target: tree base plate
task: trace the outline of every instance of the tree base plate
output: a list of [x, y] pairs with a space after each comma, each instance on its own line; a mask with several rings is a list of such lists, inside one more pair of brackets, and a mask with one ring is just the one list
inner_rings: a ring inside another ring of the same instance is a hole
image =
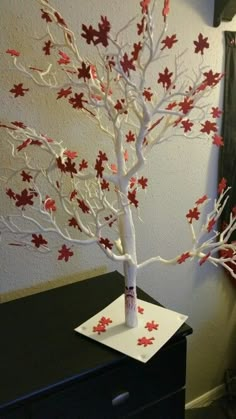
[[124, 295], [121, 295], [109, 305], [98, 313], [77, 327], [75, 331], [105, 345], [110, 347], [139, 361], [146, 363], [175, 333], [187, 319], [187, 316], [142, 300], [138, 299], [138, 326], [134, 328], [127, 327], [124, 320], [124, 309], [122, 311], [122, 306], [124, 307]]

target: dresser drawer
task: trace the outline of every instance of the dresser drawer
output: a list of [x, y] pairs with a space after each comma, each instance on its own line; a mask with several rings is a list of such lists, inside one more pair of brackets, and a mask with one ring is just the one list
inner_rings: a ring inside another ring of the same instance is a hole
[[32, 419], [87, 419], [92, 418], [96, 419], [100, 417], [104, 419], [118, 418], [131, 413], [137, 409], [150, 404], [154, 403], [163, 397], [176, 391], [185, 385], [185, 378], [186, 340], [183, 339], [177, 343], [168, 346], [162, 350], [145, 365], [137, 361], [128, 359], [124, 359], [124, 363], [117, 367], [113, 366], [104, 372], [92, 377], [74, 384], [67, 385], [63, 391], [59, 391], [55, 394], [47, 396], [40, 400], [33, 402], [32, 407]]

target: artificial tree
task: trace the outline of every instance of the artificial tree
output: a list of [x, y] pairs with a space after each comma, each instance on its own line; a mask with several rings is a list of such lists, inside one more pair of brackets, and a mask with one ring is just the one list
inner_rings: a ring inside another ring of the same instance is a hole
[[[159, 145], [171, 140], [173, 136], [182, 135], [188, 140], [209, 138], [215, 146], [223, 146], [223, 140], [218, 131], [217, 120], [223, 112], [217, 107], [207, 104], [209, 94], [224, 76], [205, 66], [203, 56], [209, 45], [208, 38], [201, 34], [192, 42], [193, 53], [200, 55], [199, 66], [190, 77], [184, 68], [184, 54], [174, 54], [175, 45], [179, 42], [176, 34], [167, 33], [167, 19], [170, 8], [169, 0], [165, 0], [159, 23], [163, 25], [160, 34], [156, 34], [153, 16], [155, 12], [156, 1], [147, 0], [137, 1], [137, 16], [129, 20], [116, 34], [112, 34], [112, 25], [107, 16], [102, 16], [96, 28], [88, 23], [81, 25], [81, 41], [94, 50], [94, 62], [82, 56], [74, 34], [61, 14], [46, 0], [39, 0], [42, 21], [46, 26], [41, 53], [50, 61], [49, 65], [36, 66], [32, 63], [26, 66], [21, 60], [21, 53], [10, 46], [5, 52], [12, 57], [15, 69], [19, 71], [25, 79], [12, 87], [9, 93], [15, 97], [31, 94], [26, 80], [31, 79], [36, 88], [43, 88], [55, 96], [57, 102], [66, 101], [73, 111], [86, 114], [90, 124], [95, 124], [104, 137], [104, 143], [97, 150], [96, 157], [93, 162], [80, 155], [80, 151], [68, 149], [67, 145], [38, 133], [21, 121], [2, 122], [1, 126], [7, 133], [12, 155], [16, 162], [15, 167], [6, 167], [3, 179], [6, 194], [19, 212], [0, 217], [1, 232], [9, 231], [18, 240], [11, 244], [34, 248], [43, 253], [49, 251], [51, 234], [56, 234], [63, 240], [57, 255], [58, 260], [68, 262], [74, 255], [74, 247], [96, 243], [108, 258], [123, 264], [125, 283], [125, 320], [129, 327], [137, 327], [137, 309], [136, 280], [137, 272], [151, 263], [159, 262], [178, 265], [189, 259], [198, 258], [200, 266], [206, 262], [225, 267], [232, 275], [236, 276], [228, 262], [236, 263], [236, 247], [234, 243], [228, 244], [229, 237], [236, 227], [234, 207], [229, 223], [220, 234], [217, 230], [217, 222], [226, 202], [229, 191], [226, 180], [222, 179], [219, 185], [219, 196], [207, 215], [200, 232], [196, 232], [194, 224], [199, 218], [202, 208], [209, 200], [206, 195], [200, 197], [186, 215], [192, 238], [192, 247], [170, 259], [166, 259], [158, 255], [141, 262], [137, 261], [135, 230], [132, 211], [138, 211], [140, 193], [148, 188], [148, 179], [143, 173], [149, 157]], [[172, 66], [164, 64], [166, 56], [170, 57], [173, 52]], [[135, 41], [127, 42], [132, 30]], [[86, 137], [79, 140], [86, 142]]]

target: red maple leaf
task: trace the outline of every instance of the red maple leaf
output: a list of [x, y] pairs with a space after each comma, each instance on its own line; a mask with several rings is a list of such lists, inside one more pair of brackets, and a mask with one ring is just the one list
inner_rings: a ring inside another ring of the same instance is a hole
[[82, 232], [82, 230], [79, 225], [75, 217], [72, 217], [72, 218], [68, 220], [68, 225], [71, 227], [77, 228], [78, 230]]
[[136, 198], [136, 189], [133, 190], [128, 192], [128, 198], [131, 204], [133, 204], [136, 208], [138, 207], [138, 203], [139, 203], [137, 199]]
[[14, 199], [15, 200], [16, 199], [15, 194], [12, 190], [13, 189], [10, 188], [6, 189], [6, 193], [10, 199]]
[[142, 346], [147, 347], [149, 345], [153, 344], [153, 341], [156, 339], [153, 337], [149, 338], [143, 337], [141, 338], [139, 338], [138, 341], [137, 345], [144, 345]]
[[62, 162], [62, 158], [59, 156], [60, 157], [56, 158], [56, 161], [58, 169], [62, 170], [60, 171], [64, 173], [66, 172], [66, 168], [64, 163]]
[[143, 314], [144, 312], [144, 308], [143, 308], [139, 306], [138, 307], [138, 312], [139, 314]]
[[102, 238], [102, 236], [99, 240], [100, 245], [101, 244], [106, 248], [104, 249], [109, 249], [111, 250], [113, 246], [113, 245], [108, 238]]
[[41, 16], [41, 18], [46, 20], [47, 23], [52, 22], [52, 20], [50, 16], [47, 12], [42, 9], [40, 9], [42, 13]]
[[21, 207], [22, 206], [23, 208], [23, 210], [26, 205], [33, 205], [34, 203], [32, 199], [34, 196], [34, 194], [30, 193], [29, 192], [27, 189], [25, 189], [20, 193], [22, 194], [15, 194], [16, 205], [17, 207]]
[[184, 131], [185, 133], [192, 130], [192, 126], [194, 125], [188, 118], [187, 120], [183, 120], [181, 121], [182, 127], [183, 129], [184, 127]]
[[79, 203], [79, 208], [81, 209], [83, 213], [89, 213], [90, 211], [89, 207], [85, 204], [84, 200], [77, 199], [78, 205]]
[[43, 237], [41, 234], [37, 235], [38, 234], [32, 234], [32, 238], [31, 242], [36, 246], [34, 247], [38, 248], [41, 246], [44, 246], [48, 244], [48, 243]]
[[47, 195], [46, 196], [44, 203], [44, 207], [46, 211], [51, 211], [55, 212], [56, 210], [55, 200], [54, 200]]
[[106, 153], [101, 151], [102, 150], [99, 150], [98, 157], [99, 160], [104, 161], [108, 161], [108, 159]]
[[71, 178], [73, 178], [73, 174], [77, 174], [77, 170], [75, 166], [77, 164], [74, 162], [72, 162], [71, 158], [68, 157], [66, 161], [65, 162], [65, 168], [66, 172], [69, 172], [71, 176]]
[[223, 177], [220, 182], [218, 186], [218, 193], [221, 194], [225, 189], [227, 185], [227, 180]]
[[177, 263], [180, 264], [181, 264], [186, 261], [186, 258], [187, 260], [190, 256], [190, 254], [191, 253], [188, 252], [184, 253], [178, 258]]
[[177, 106], [177, 103], [176, 102], [172, 102], [168, 104], [166, 108], [167, 110], [171, 110]]
[[211, 253], [209, 251], [207, 254], [200, 259], [199, 263], [200, 267], [202, 264], [206, 262], [209, 257]]
[[97, 178], [101, 177], [102, 179], [104, 168], [102, 162], [102, 160], [98, 159], [96, 159], [96, 163], [94, 167], [94, 168], [96, 171], [97, 172], [96, 175]]
[[11, 56], [15, 56], [16, 57], [20, 56], [20, 52], [17, 51], [13, 49], [7, 49], [6, 52], [7, 53], [11, 55]]
[[95, 37], [98, 38], [94, 40], [94, 45], [98, 45], [100, 43], [105, 47], [109, 46], [108, 45], [108, 35], [111, 28], [110, 22], [108, 20], [106, 16], [101, 16], [101, 21], [98, 25], [99, 31], [96, 31], [95, 33]]
[[88, 28], [86, 25], [82, 24], [82, 30], [85, 32], [81, 33], [81, 36], [86, 39], [87, 44], [91, 44], [91, 42], [94, 43], [94, 38], [96, 34], [96, 30], [90, 25]]
[[157, 83], [162, 84], [164, 89], [165, 88], [167, 89], [171, 86], [172, 80], [171, 82], [171, 78], [173, 74], [173, 72], [169, 72], [169, 69], [166, 67], [164, 71], [164, 73], [159, 73], [159, 80], [158, 78]]
[[90, 79], [91, 77], [90, 69], [90, 65], [86, 66], [86, 65], [83, 61], [82, 63], [82, 67], [80, 68], [78, 68], [78, 79], [83, 78], [86, 83], [86, 79]]
[[176, 42], [178, 42], [178, 40], [176, 38], [176, 34], [175, 34], [171, 36], [172, 37], [166, 36], [166, 38], [160, 42], [163, 44], [165, 45], [160, 49], [163, 50], [166, 48], [171, 49]]
[[142, 45], [141, 42], [137, 42], [139, 43], [134, 43], [133, 46], [133, 51], [131, 53], [132, 57], [133, 55], [133, 59], [135, 62], [138, 58], [139, 54], [142, 49]]
[[70, 63], [71, 61], [70, 57], [64, 52], [59, 50], [59, 54], [61, 58], [57, 61], [59, 65], [66, 65]]
[[18, 152], [25, 148], [31, 143], [31, 139], [27, 138], [29, 139], [27, 139], [17, 147], [17, 150]]
[[147, 328], [149, 332], [153, 331], [154, 330], [158, 330], [159, 324], [155, 323], [155, 322], [153, 319], [151, 322], [147, 322], [145, 326], [145, 328]]
[[198, 205], [199, 205], [203, 203], [208, 199], [207, 196], [208, 195], [205, 195], [203, 196], [196, 201], [195, 203]]
[[65, 97], [66, 99], [71, 93], [72, 95], [72, 88], [70, 87], [66, 89], [63, 89], [63, 88], [56, 94], [58, 95], [57, 98], [58, 99]]
[[148, 185], [147, 186], [148, 179], [143, 177], [142, 175], [142, 177], [138, 179], [138, 184], [141, 185], [142, 189], [146, 189]]
[[17, 85], [15, 84], [14, 83], [14, 88], [11, 89], [10, 92], [13, 93], [15, 98], [19, 96], [24, 96], [27, 91], [29, 91], [29, 88], [23, 88], [23, 83], [21, 83]]
[[130, 131], [129, 131], [127, 135], [126, 133], [126, 142], [134, 142], [135, 140], [135, 134]]
[[148, 7], [151, 1], [152, 0], [142, 0], [140, 3], [142, 13], [144, 14], [148, 13]]
[[72, 201], [73, 200], [76, 195], [77, 197], [77, 191], [75, 190], [73, 190], [70, 195], [70, 201]]
[[76, 151], [66, 150], [62, 153], [65, 155], [70, 159], [72, 160], [78, 157], [78, 153]]
[[209, 48], [208, 37], [204, 38], [202, 34], [200, 33], [198, 36], [198, 40], [193, 42], [195, 46], [195, 53], [199, 53], [200, 52], [203, 56], [204, 50], [205, 48]]
[[26, 128], [26, 126], [23, 122], [19, 121], [15, 121], [10, 123], [14, 125], [17, 127], [24, 129]]
[[215, 132], [217, 131], [217, 127], [215, 122], [212, 122], [208, 120], [207, 120], [202, 124], [200, 125], [202, 125], [202, 129], [200, 131], [204, 133], [210, 134], [211, 132]]
[[[53, 45], [51, 41], [52, 40], [47, 40], [49, 41], [45, 41], [44, 46], [42, 49], [44, 51], [45, 55], [50, 55], [51, 53], [51, 49], [53, 46]], [[39, 71], [41, 71], [40, 69]]]
[[83, 171], [81, 170], [88, 168], [88, 162], [87, 161], [83, 159], [80, 163], [79, 166], [79, 171]]
[[109, 317], [107, 318], [103, 316], [99, 321], [99, 324], [101, 324], [105, 326], [107, 326], [112, 323], [112, 321]]
[[207, 71], [209, 72], [204, 72], [203, 74], [205, 77], [204, 81], [203, 79], [203, 84], [206, 84], [208, 86], [213, 86], [217, 85], [217, 83], [221, 80], [222, 76], [220, 73], [216, 73], [214, 74], [212, 70]]
[[170, 9], [170, 8], [169, 4], [170, 0], [164, 0], [164, 6], [162, 10], [162, 15], [164, 18], [164, 22], [166, 22], [166, 17], [168, 16]]
[[109, 182], [107, 182], [104, 178], [100, 184], [101, 186], [102, 191], [103, 190], [109, 190], [107, 191], [111, 190], [109, 188]]
[[133, 63], [133, 58], [129, 59], [127, 53], [125, 53], [123, 57], [123, 62], [121, 59], [120, 63], [122, 68], [125, 74], [126, 73], [129, 77], [130, 73], [130, 69], [131, 70], [135, 71], [136, 69]]
[[123, 107], [125, 103], [125, 100], [123, 99], [119, 99], [121, 100], [117, 100], [116, 105], [114, 107], [118, 112], [126, 114], [129, 112], [126, 110], [125, 111]]
[[145, 22], [145, 17], [143, 17], [140, 23], [137, 23], [137, 34], [140, 35], [146, 30], [146, 24], [145, 26], [146, 20]]
[[144, 88], [143, 95], [145, 98], [146, 99], [144, 100], [151, 101], [151, 99], [153, 95], [152, 91], [151, 93], [151, 89], [150, 87], [145, 89]]
[[189, 210], [188, 214], [186, 214], [186, 216], [189, 220], [190, 225], [191, 224], [193, 220], [193, 219], [198, 220], [200, 215], [200, 213], [197, 207], [193, 207], [195, 208]]
[[93, 332], [97, 332], [98, 334], [99, 335], [104, 332], [106, 332], [106, 328], [105, 325], [101, 324], [97, 324], [99, 325], [93, 327]]
[[193, 110], [193, 100], [189, 99], [191, 98], [185, 97], [183, 101], [179, 103], [180, 110], [185, 114], [187, 114], [192, 108]]
[[58, 260], [62, 260], [64, 259], [66, 263], [68, 261], [70, 257], [72, 257], [74, 253], [73, 252], [69, 247], [68, 249], [64, 243], [59, 251], [58, 249], [59, 257], [58, 255]]
[[64, 20], [60, 14], [56, 11], [55, 13], [54, 11], [54, 16], [55, 16], [58, 23], [63, 26], [67, 26]]
[[209, 220], [207, 227], [207, 231], [210, 232], [211, 232], [213, 228], [216, 223], [216, 220], [213, 218]]
[[32, 179], [34, 178], [28, 173], [23, 170], [21, 173], [22, 179], [22, 181], [30, 182], [31, 178]]
[[220, 147], [218, 146], [222, 146], [224, 145], [223, 138], [223, 137], [216, 134], [213, 134], [215, 135], [211, 138], [213, 138], [213, 142], [212, 143], [217, 146]]
[[77, 94], [76, 92], [73, 98], [72, 96], [69, 100], [69, 103], [72, 104], [73, 108], [76, 109], [84, 109], [92, 115], [94, 116], [94, 114], [89, 110], [83, 106], [83, 103], [88, 103], [88, 101], [84, 99], [83, 98], [84, 94], [83, 93]]
[[224, 112], [217, 107], [212, 107], [212, 109], [211, 113], [213, 118], [219, 118], [222, 114]]

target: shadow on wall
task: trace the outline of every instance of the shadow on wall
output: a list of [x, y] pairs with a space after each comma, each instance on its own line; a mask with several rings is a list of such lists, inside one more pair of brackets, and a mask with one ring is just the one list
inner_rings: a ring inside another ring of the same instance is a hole
[[212, 27], [213, 25], [214, 5], [215, 4], [214, 0], [198, 0], [196, 3], [196, 0], [183, 0], [183, 3], [187, 3], [186, 4], [188, 8], [192, 8], [194, 11], [194, 13], [198, 14], [203, 20], [205, 24]]

